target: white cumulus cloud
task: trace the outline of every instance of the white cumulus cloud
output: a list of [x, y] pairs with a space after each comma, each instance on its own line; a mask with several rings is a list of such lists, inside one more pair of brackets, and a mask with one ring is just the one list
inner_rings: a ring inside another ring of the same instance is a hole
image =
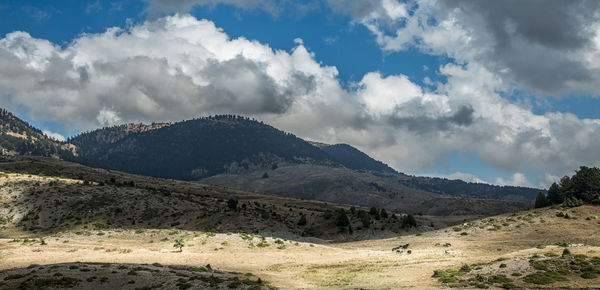
[[[536, 172], [542, 179], [545, 174], [560, 176], [582, 165], [599, 166], [598, 162], [588, 157], [600, 155], [600, 120], [579, 118], [571, 114], [561, 113], [534, 114], [530, 109], [507, 101], [499, 95], [507, 87], [506, 80], [480, 63], [446, 64], [438, 70], [448, 81], [423, 88], [404, 75], [384, 75], [378, 72], [367, 73], [359, 81], [344, 88], [339, 80], [337, 68], [316, 61], [313, 55], [300, 40], [290, 51], [274, 50], [266, 44], [244, 38], [231, 38], [211, 21], [177, 14], [125, 28], [112, 28], [103, 33], [81, 35], [66, 46], [58, 46], [46, 40], [32, 37], [25, 32], [13, 32], [0, 39], [0, 103], [8, 109], [23, 108], [31, 120], [51, 121], [60, 124], [67, 130], [85, 130], [127, 122], [176, 121], [220, 113], [249, 115], [305, 138], [331, 143], [342, 142], [352, 144], [401, 171], [413, 173], [435, 166], [449, 151], [472, 152], [494, 167], [517, 172]], [[509, 182], [527, 184], [514, 176]], [[389, 12], [399, 17], [400, 12]]]

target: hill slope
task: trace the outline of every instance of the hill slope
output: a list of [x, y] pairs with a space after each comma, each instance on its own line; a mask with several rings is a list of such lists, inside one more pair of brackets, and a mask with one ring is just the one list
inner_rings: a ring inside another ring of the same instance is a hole
[[374, 159], [355, 148], [347, 144], [337, 144], [321, 147], [321, 149], [329, 154], [332, 158], [346, 167], [353, 170], [359, 170], [384, 173], [396, 173], [396, 171], [383, 162]]
[[4, 109], [0, 108], [0, 154], [11, 154], [41, 156], [61, 156], [71, 154], [70, 146], [52, 140], [45, 135], [39, 130], [31, 126]]
[[[367, 223], [363, 221], [368, 208], [356, 208], [353, 212], [345, 205], [303, 200], [236, 190], [182, 181], [160, 179], [92, 168], [73, 163], [48, 158], [30, 157], [0, 157], [0, 238], [11, 233], [44, 234], [67, 230], [78, 230], [112, 228], [170, 228], [222, 232], [279, 233], [285, 236], [298, 238], [302, 236], [338, 240], [394, 235], [415, 229], [404, 226], [399, 219], [392, 215], [379, 219], [367, 217]], [[341, 225], [337, 222], [341, 209], [348, 222]], [[430, 224], [428, 220], [420, 218], [422, 224]], [[305, 223], [299, 222], [304, 215]]]

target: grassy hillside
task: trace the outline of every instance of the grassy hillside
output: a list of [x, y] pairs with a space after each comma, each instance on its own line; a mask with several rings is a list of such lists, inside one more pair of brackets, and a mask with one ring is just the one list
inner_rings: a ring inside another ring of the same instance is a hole
[[[0, 177], [0, 238], [19, 233], [41, 235], [69, 230], [99, 230], [113, 228], [169, 228], [221, 232], [274, 233], [291, 237], [314, 237], [322, 239], [348, 240], [406, 233], [417, 230], [403, 225], [401, 219], [391, 214], [386, 217], [365, 216], [368, 208], [357, 208], [353, 210], [348, 206], [315, 201], [309, 201], [235, 190], [181, 181], [158, 179], [87, 167], [73, 163], [44, 158], [11, 157], [0, 159], [0, 171], [4, 172]], [[420, 224], [429, 225], [432, 221], [420, 217]], [[347, 223], [338, 222], [341, 215], [347, 217]]]

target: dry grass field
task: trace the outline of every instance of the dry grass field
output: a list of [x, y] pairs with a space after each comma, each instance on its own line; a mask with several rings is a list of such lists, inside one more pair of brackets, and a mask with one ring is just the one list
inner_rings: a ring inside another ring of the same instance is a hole
[[[257, 277], [270, 283], [262, 285], [280, 288], [372, 288], [378, 289], [408, 287], [436, 288], [444, 286], [444, 282], [461, 287], [473, 286], [500, 287], [504, 286], [533, 287], [541, 286], [564, 287], [600, 287], [600, 278], [585, 279], [581, 277], [584, 272], [574, 268], [561, 275], [564, 279], [548, 284], [534, 284], [523, 281], [527, 275], [544, 271], [534, 262], [560, 258], [564, 249], [569, 249], [574, 259], [587, 260], [593, 273], [597, 273], [600, 266], [596, 257], [600, 256], [600, 226], [596, 217], [600, 211], [597, 207], [585, 206], [569, 210], [571, 219], [555, 216], [561, 209], [546, 209], [496, 217], [469, 222], [465, 225], [417, 235], [400, 236], [395, 238], [344, 243], [309, 243], [241, 233], [212, 233], [178, 230], [155, 230], [151, 229], [123, 230], [115, 229], [61, 232], [50, 236], [35, 239], [0, 239], [0, 287], [12, 288], [23, 283], [32, 283], [49, 271], [79, 280], [73, 285], [84, 288], [94, 286], [102, 279], [119, 288], [162, 287], [167, 289], [180, 284], [191, 283], [195, 288], [210, 285], [210, 281], [185, 272], [179, 276], [176, 271], [168, 276], [171, 268], [202, 267], [202, 277], [208, 277], [207, 263], [220, 275], [220, 283], [213, 282], [212, 287], [227, 287], [235, 281], [250, 281], [243, 287], [257, 287]], [[456, 273], [444, 280], [433, 276], [435, 270], [457, 269], [469, 264], [470, 272]], [[182, 252], [173, 247], [175, 238], [183, 238], [185, 245]], [[411, 244], [403, 253], [393, 252], [392, 248], [405, 243]], [[93, 274], [81, 271], [81, 265], [88, 265]], [[166, 275], [152, 275], [153, 271], [157, 271]], [[25, 273], [23, 277], [7, 279]]]
[[[396, 233], [386, 230], [373, 231], [369, 239], [356, 236], [347, 240], [343, 234], [332, 240], [304, 237], [294, 223], [300, 210], [316, 220], [332, 205], [228, 190], [200, 185], [153, 179], [76, 167], [62, 176], [47, 171], [54, 167], [50, 166], [41, 172], [15, 173], [15, 168], [0, 174], [0, 254], [0, 289], [74, 288], [79, 289], [126, 289], [281, 288], [286, 289], [317, 288], [321, 289], [364, 288], [368, 289], [466, 287], [491, 288], [536, 287], [599, 288], [600, 282], [600, 206], [584, 206], [568, 209], [558, 207], [533, 210], [476, 219], [472, 217], [418, 217], [421, 224], [437, 223], [436, 230], [427, 232], [412, 230]], [[232, 193], [249, 205], [247, 213], [227, 211], [225, 198]], [[278, 218], [261, 219], [250, 205], [259, 198]], [[133, 180], [137, 186], [99, 186], [98, 181], [112, 177], [122, 180]], [[143, 216], [144, 208], [158, 208], [160, 214]], [[181, 252], [174, 245], [177, 238], [185, 244]], [[379, 221], [376, 228], [392, 225]], [[160, 190], [172, 192], [167, 199]], [[171, 218], [181, 223], [171, 227]], [[30, 170], [45, 168], [39, 164]], [[406, 248], [392, 249], [407, 244]]]

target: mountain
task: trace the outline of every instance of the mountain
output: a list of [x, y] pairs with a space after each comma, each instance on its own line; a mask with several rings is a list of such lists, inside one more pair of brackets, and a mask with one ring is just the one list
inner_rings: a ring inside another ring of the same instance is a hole
[[455, 197], [494, 199], [511, 200], [530, 201], [535, 200], [536, 196], [540, 191], [545, 192], [545, 190], [530, 188], [510, 186], [501, 186], [479, 183], [466, 182], [461, 180], [451, 180], [443, 178], [419, 177], [415, 177], [408, 179], [400, 179], [398, 182], [405, 186], [434, 193], [445, 194]]
[[[390, 167], [347, 144], [330, 145], [306, 141], [261, 122], [238, 116], [226, 115], [202, 118], [174, 123], [130, 124], [104, 128], [80, 134], [64, 142], [54, 141], [4, 110], [1, 126], [0, 145], [3, 154], [52, 156], [90, 166], [149, 176], [191, 181], [298, 198], [392, 209], [413, 213], [428, 212], [419, 205], [430, 200], [449, 197], [507, 200], [515, 200], [520, 202], [507, 207], [500, 203], [491, 204], [504, 212], [514, 208], [528, 208], [540, 190], [520, 187], [505, 187], [436, 178], [410, 176], [396, 172]], [[475, 210], [463, 212], [481, 212]]]
[[278, 162], [327, 164], [334, 166], [340, 166], [324, 151], [293, 135], [276, 129], [260, 122], [237, 116], [228, 115], [203, 118], [169, 124], [154, 125], [151, 129], [140, 125], [131, 131], [127, 125], [85, 133], [68, 140], [78, 148], [78, 155], [74, 160], [87, 165], [158, 177], [186, 180], [195, 180], [229, 171], [247, 170], [253, 167], [276, 167]]
[[53, 140], [44, 135], [43, 132], [33, 127], [26, 122], [18, 118], [11, 113], [1, 108], [0, 109], [0, 152], [4, 155], [16, 155], [53, 156], [61, 156], [71, 154], [71, 146]]
[[337, 144], [333, 145], [319, 147], [336, 161], [350, 169], [384, 173], [396, 173], [396, 171], [383, 162], [374, 159], [355, 148], [347, 144]]

